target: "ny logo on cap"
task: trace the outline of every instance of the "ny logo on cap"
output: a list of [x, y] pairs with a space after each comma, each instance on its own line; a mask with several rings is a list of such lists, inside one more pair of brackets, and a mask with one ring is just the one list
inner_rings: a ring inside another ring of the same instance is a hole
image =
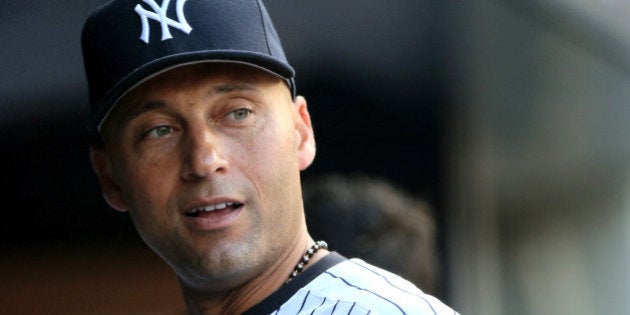
[[187, 22], [183, 11], [184, 3], [188, 0], [177, 0], [176, 6], [176, 10], [178, 21], [175, 21], [166, 16], [170, 1], [171, 0], [163, 0], [161, 7], [153, 0], [142, 0], [150, 6], [153, 11], [146, 10], [140, 3], [135, 6], [135, 11], [140, 17], [142, 25], [142, 32], [140, 38], [143, 41], [148, 44], [149, 40], [150, 29], [148, 19], [152, 19], [161, 23], [162, 36], [161, 40], [171, 39], [170, 27], [173, 27], [182, 31], [188, 34], [192, 31], [192, 27]]

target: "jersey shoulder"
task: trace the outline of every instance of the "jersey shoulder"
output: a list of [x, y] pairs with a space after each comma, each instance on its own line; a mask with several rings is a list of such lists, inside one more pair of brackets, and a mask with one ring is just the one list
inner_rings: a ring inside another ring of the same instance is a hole
[[285, 303], [280, 308], [275, 314], [309, 314], [317, 310], [318, 314], [409, 314], [458, 314], [436, 298], [423, 292], [412, 283], [401, 277], [386, 270], [377, 267], [355, 258], [347, 260], [328, 269], [301, 289]]

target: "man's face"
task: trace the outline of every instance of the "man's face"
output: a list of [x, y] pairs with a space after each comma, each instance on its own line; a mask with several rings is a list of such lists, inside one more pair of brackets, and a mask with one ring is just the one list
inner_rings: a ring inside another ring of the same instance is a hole
[[305, 233], [299, 173], [311, 163], [314, 157], [314, 144], [310, 120], [303, 97], [292, 101], [287, 85], [281, 80], [255, 68], [230, 64], [198, 64], [170, 70], [144, 83], [130, 92], [103, 125], [105, 148], [92, 150], [92, 162], [101, 182], [105, 197], [114, 208], [128, 211], [139, 233], [149, 246], [172, 266], [185, 285], [201, 288], [211, 283], [218, 289], [236, 285], [263, 271], [285, 254], [298, 234]]

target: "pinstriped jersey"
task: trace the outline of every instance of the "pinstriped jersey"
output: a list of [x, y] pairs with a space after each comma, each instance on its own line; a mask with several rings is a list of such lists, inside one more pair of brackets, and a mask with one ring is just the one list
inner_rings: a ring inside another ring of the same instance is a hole
[[369, 264], [359, 259], [347, 259], [337, 253], [332, 252], [299, 275], [292, 281], [286, 284], [269, 297], [245, 313], [250, 314], [292, 315], [299, 314], [356, 315], [399, 314], [459, 314], [438, 299], [424, 293], [412, 283], [392, 273]]

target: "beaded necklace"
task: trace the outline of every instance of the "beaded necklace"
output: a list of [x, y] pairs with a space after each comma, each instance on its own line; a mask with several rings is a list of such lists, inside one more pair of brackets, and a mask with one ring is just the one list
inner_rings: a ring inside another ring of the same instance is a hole
[[321, 241], [317, 241], [308, 249], [295, 267], [293, 271], [289, 276], [285, 283], [289, 282], [294, 278], [303, 270], [305, 265], [309, 262], [313, 255], [320, 249], [328, 249], [328, 245], [325, 241], [319, 240]]

